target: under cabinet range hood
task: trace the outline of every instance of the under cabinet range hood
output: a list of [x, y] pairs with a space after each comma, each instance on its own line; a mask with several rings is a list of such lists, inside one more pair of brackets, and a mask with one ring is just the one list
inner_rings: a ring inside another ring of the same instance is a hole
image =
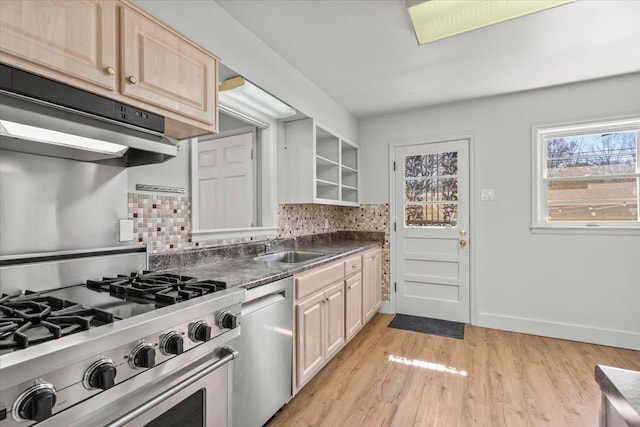
[[177, 141], [164, 136], [164, 118], [137, 108], [11, 67], [0, 63], [0, 149], [123, 167], [143, 165], [163, 162], [177, 155]]

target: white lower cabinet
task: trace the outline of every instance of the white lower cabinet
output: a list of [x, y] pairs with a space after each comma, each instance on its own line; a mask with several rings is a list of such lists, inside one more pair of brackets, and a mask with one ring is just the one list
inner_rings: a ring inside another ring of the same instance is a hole
[[298, 327], [297, 334], [297, 359], [298, 363], [297, 378], [299, 386], [307, 382], [323, 365], [341, 349], [345, 342], [344, 329], [344, 282], [340, 281], [302, 301], [296, 307], [296, 319]]
[[[294, 313], [295, 318], [294, 333], [294, 359], [292, 391], [294, 395], [359, 332], [376, 311], [374, 300], [377, 300], [378, 288], [382, 278], [375, 278], [377, 264], [374, 257], [366, 277], [364, 275], [362, 255], [357, 255], [307, 271], [294, 277], [295, 294]], [[365, 286], [371, 289], [368, 318], [364, 316], [364, 291]], [[365, 279], [372, 282], [365, 284]]]
[[362, 266], [363, 296], [363, 323], [367, 322], [377, 313], [381, 306], [382, 296], [382, 250], [379, 248], [367, 251], [362, 255]]

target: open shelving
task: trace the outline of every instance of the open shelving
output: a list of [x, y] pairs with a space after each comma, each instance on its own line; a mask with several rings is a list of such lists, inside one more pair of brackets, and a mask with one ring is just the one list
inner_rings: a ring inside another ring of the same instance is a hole
[[312, 119], [304, 119], [285, 123], [286, 137], [285, 149], [279, 152], [279, 160], [284, 167], [280, 170], [286, 171], [286, 176], [282, 176], [280, 180], [281, 193], [280, 198], [280, 203], [313, 203], [357, 206], [359, 202], [359, 148], [357, 144], [343, 137]]

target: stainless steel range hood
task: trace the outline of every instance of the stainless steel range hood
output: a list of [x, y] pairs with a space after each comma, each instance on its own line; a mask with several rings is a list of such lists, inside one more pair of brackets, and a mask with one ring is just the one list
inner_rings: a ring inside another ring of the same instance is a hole
[[0, 64], [0, 149], [124, 167], [160, 163], [177, 156], [177, 142], [163, 135], [165, 118], [106, 98]]

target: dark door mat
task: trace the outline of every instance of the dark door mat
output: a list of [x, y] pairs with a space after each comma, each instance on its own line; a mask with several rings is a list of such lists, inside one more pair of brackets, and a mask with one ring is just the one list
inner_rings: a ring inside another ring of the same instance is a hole
[[388, 326], [392, 328], [400, 329], [424, 333], [459, 339], [464, 339], [464, 323], [415, 316], [409, 315], [397, 314]]

